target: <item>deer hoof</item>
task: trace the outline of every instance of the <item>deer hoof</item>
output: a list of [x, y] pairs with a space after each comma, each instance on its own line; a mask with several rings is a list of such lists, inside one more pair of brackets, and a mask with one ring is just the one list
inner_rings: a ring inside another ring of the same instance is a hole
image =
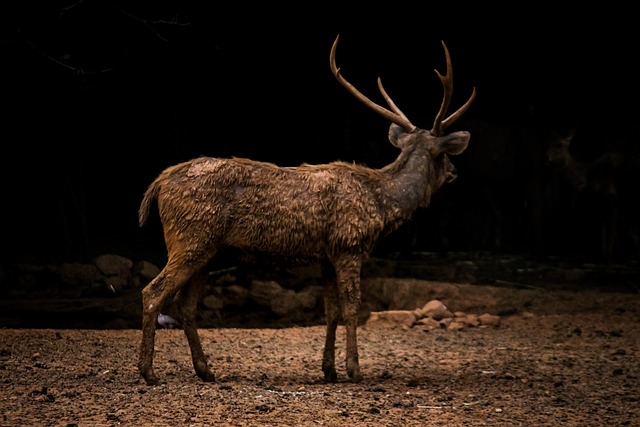
[[157, 386], [163, 384], [163, 380], [162, 382], [158, 377], [154, 376], [145, 377], [147, 376], [143, 377], [145, 381], [148, 386]]
[[337, 380], [337, 372], [334, 370], [328, 370], [330, 371], [325, 371], [324, 376], [325, 382], [330, 383], [335, 383]]
[[358, 383], [362, 381], [363, 380], [363, 376], [360, 374], [356, 374], [350, 377], [352, 383]]
[[351, 382], [356, 383], [363, 381], [363, 377], [359, 369], [355, 368], [354, 369], [348, 370], [348, 375], [351, 381]]
[[202, 381], [207, 382], [215, 382], [215, 374], [209, 371], [204, 371], [206, 372], [198, 373], [198, 375]]

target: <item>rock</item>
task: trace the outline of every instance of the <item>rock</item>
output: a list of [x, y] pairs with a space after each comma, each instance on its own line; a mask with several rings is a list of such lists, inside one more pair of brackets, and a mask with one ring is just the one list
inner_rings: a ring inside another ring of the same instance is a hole
[[418, 319], [415, 323], [415, 325], [419, 325], [427, 328], [428, 329], [440, 329], [442, 326], [439, 321], [437, 321], [430, 317], [423, 317], [425, 318]]
[[152, 280], [160, 273], [161, 269], [154, 264], [143, 260], [144, 261], [139, 261], [134, 264], [131, 270], [134, 275], [138, 276], [142, 279], [144, 279], [139, 282], [144, 285], [148, 284]]
[[444, 318], [438, 321], [441, 327], [447, 327], [453, 322], [453, 318], [451, 317], [446, 317], [448, 318]]
[[412, 327], [417, 320], [412, 312], [407, 310], [388, 310], [390, 311], [372, 312], [367, 322], [367, 325], [371, 325], [375, 324], [380, 325], [401, 325], [407, 327]]
[[448, 324], [447, 329], [449, 330], [456, 331], [464, 329], [465, 325], [465, 324], [457, 320], [455, 320]]
[[323, 299], [323, 287], [318, 285], [312, 285], [304, 288], [297, 293], [297, 297], [302, 308], [307, 309], [314, 309], [320, 305], [322, 305]]
[[104, 254], [98, 256], [93, 259], [93, 264], [97, 267], [100, 272], [106, 276], [119, 276], [126, 277], [130, 276], [133, 263], [130, 259], [119, 255], [109, 254]]
[[244, 306], [249, 295], [249, 290], [245, 287], [238, 285], [231, 285], [222, 287], [222, 293], [224, 300], [224, 306], [229, 306], [242, 307]]
[[455, 321], [471, 327], [476, 327], [480, 325], [480, 322], [478, 318], [478, 315], [474, 314], [465, 314], [461, 316], [456, 316]]
[[224, 300], [216, 295], [212, 295], [210, 294], [202, 298], [201, 303], [203, 306], [209, 309], [214, 310], [219, 310], [223, 308], [225, 304]]
[[271, 300], [270, 307], [272, 312], [278, 316], [283, 317], [294, 314], [298, 310], [301, 308], [301, 304], [299, 299], [298, 299], [295, 291], [288, 289], [281, 291], [278, 295], [278, 297]]
[[424, 315], [432, 318], [436, 320], [440, 320], [444, 318], [451, 318], [454, 316], [441, 301], [437, 300], [431, 300], [422, 307], [422, 311]]
[[54, 268], [55, 273], [59, 276], [60, 281], [64, 284], [76, 287], [92, 287], [98, 283], [101, 282], [104, 277], [103, 275], [96, 266], [92, 264], [76, 263], [63, 263]]
[[271, 307], [272, 301], [273, 301], [280, 297], [284, 290], [277, 282], [274, 281], [252, 280], [249, 290], [249, 297], [254, 300], [257, 304], [262, 306]]
[[478, 318], [480, 325], [485, 326], [498, 326], [500, 323], [500, 316], [494, 315], [487, 313], [481, 314]]

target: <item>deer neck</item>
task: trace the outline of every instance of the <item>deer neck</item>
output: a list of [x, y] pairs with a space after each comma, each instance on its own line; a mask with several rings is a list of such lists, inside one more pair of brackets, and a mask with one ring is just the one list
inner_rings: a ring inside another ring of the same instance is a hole
[[421, 144], [416, 144], [403, 150], [393, 163], [389, 164], [381, 170], [385, 177], [383, 181], [383, 188], [386, 196], [392, 200], [395, 207], [398, 211], [398, 216], [406, 218], [410, 217], [419, 206], [426, 207], [430, 202], [431, 196], [434, 191], [437, 180], [432, 160], [425, 146]]

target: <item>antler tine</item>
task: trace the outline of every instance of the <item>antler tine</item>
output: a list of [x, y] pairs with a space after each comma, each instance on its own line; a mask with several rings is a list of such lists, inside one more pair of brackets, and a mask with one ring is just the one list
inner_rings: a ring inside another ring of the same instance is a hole
[[451, 100], [453, 89], [453, 81], [451, 60], [449, 52], [443, 40], [441, 42], [445, 52], [447, 72], [444, 76], [436, 69], [434, 70], [441, 81], [443, 85], [444, 89], [443, 99], [439, 111], [435, 117], [433, 127], [431, 132], [436, 135], [441, 135], [444, 133], [443, 118], [449, 106]]
[[[378, 86], [381, 93], [385, 100], [393, 111], [399, 116], [401, 117], [409, 123], [410, 123], [409, 119], [406, 116], [396, 105], [393, 101], [389, 96], [384, 88], [380, 77], [378, 77]], [[416, 127], [412, 125], [411, 125], [414, 129]]]
[[476, 89], [474, 87], [471, 95], [467, 102], [455, 112], [445, 119], [442, 119], [446, 113], [452, 99], [453, 87], [453, 80], [451, 60], [449, 52], [443, 40], [441, 42], [445, 52], [447, 70], [445, 76], [442, 76], [437, 69], [434, 70], [443, 84], [444, 90], [443, 100], [439, 111], [434, 121], [433, 127], [431, 131], [434, 135], [441, 136], [444, 132], [445, 128], [452, 124], [456, 120], [467, 110], [475, 98], [476, 94]]
[[336, 67], [335, 54], [339, 38], [339, 34], [333, 43], [330, 55], [330, 65], [332, 72], [338, 81], [353, 95], [364, 104], [385, 118], [400, 126], [408, 132], [413, 132], [416, 128], [401, 111], [397, 108], [382, 86], [380, 78], [378, 81], [379, 88], [383, 96], [393, 111], [391, 111], [375, 103], [359, 91], [342, 76], [340, 72], [340, 68]]
[[451, 114], [448, 118], [442, 121], [442, 128], [444, 129], [450, 125], [458, 119], [468, 108], [471, 104], [475, 98], [476, 94], [476, 88], [474, 87], [471, 95], [467, 102], [455, 112]]

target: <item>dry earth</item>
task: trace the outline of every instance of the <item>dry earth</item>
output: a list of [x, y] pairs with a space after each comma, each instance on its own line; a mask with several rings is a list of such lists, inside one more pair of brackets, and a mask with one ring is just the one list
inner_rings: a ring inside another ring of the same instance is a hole
[[338, 329], [338, 383], [324, 384], [320, 368], [324, 334], [323, 326], [275, 328], [201, 328], [203, 344], [218, 381], [204, 384], [193, 373], [186, 340], [181, 330], [158, 330], [155, 369], [167, 382], [160, 386], [147, 386], [138, 376], [136, 365], [139, 329], [110, 330], [78, 329], [0, 329], [0, 426], [199, 426], [218, 425], [241, 426], [526, 426], [640, 426], [640, 295], [633, 291], [615, 291], [594, 287], [580, 289], [508, 288], [447, 283], [447, 287], [460, 289], [446, 304], [452, 310], [480, 310], [477, 302], [487, 295], [482, 311], [501, 315], [498, 327], [474, 327], [456, 331], [380, 323], [363, 324], [359, 330], [360, 363], [365, 379], [356, 385], [347, 381], [344, 369], [344, 330]]

